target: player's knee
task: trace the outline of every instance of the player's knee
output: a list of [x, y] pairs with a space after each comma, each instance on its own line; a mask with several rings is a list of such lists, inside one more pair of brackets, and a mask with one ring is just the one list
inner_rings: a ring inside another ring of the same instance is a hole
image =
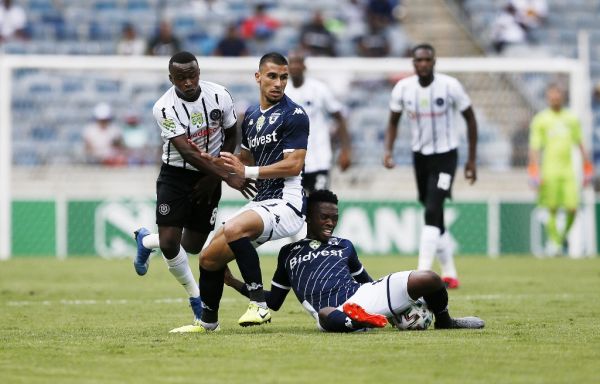
[[160, 248], [162, 253], [167, 259], [171, 259], [177, 256], [179, 252], [180, 248], [179, 242], [174, 239], [167, 238], [162, 236], [159, 240], [160, 244]]
[[224, 267], [223, 262], [216, 257], [216, 255], [212, 253], [208, 249], [204, 249], [200, 254], [199, 259], [199, 264], [200, 268], [210, 271], [215, 271], [220, 269]]
[[441, 208], [436, 205], [427, 205], [425, 208], [424, 216], [425, 222], [426, 225], [435, 226], [439, 226], [440, 222], [441, 214]]

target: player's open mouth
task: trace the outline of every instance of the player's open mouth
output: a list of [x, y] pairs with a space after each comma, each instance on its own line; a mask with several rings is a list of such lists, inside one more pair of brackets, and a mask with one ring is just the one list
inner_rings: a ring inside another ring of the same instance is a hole
[[324, 229], [323, 228], [322, 234], [323, 232], [323, 235], [327, 236], [331, 236], [332, 234], [332, 229], [326, 229], [328, 228]]

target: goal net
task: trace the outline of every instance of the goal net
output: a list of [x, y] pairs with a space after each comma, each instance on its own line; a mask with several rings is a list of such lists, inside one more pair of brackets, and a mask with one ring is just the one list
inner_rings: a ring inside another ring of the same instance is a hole
[[[170, 85], [167, 72], [168, 58], [143, 57], [25, 56], [3, 55], [0, 59], [0, 257], [40, 255], [125, 257], [134, 253], [131, 231], [142, 225], [154, 228], [154, 205], [155, 181], [159, 166], [161, 140], [151, 112], [152, 105]], [[540, 228], [545, 216], [534, 209], [534, 195], [527, 185], [524, 169], [527, 157], [528, 125], [534, 113], [544, 107], [544, 91], [548, 84], [556, 82], [568, 90], [570, 107], [583, 119], [586, 138], [590, 138], [588, 95], [589, 81], [581, 61], [568, 59], [439, 58], [436, 69], [459, 79], [472, 99], [479, 125], [478, 162], [481, 177], [476, 187], [465, 186], [459, 165], [453, 200], [445, 213], [460, 254], [542, 253], [545, 239]], [[416, 254], [423, 211], [415, 202], [416, 193], [412, 174], [409, 130], [402, 124], [394, 152], [399, 169], [388, 171], [381, 166], [383, 138], [387, 123], [390, 90], [398, 79], [413, 73], [410, 59], [340, 59], [308, 58], [308, 74], [327, 82], [343, 104], [353, 147], [353, 165], [348, 172], [340, 173], [334, 167], [332, 188], [341, 198], [341, 216], [337, 234], [352, 238], [361, 252], [369, 254]], [[199, 58], [202, 79], [225, 85], [232, 94], [239, 114], [259, 97], [254, 77], [259, 58], [212, 58]], [[113, 122], [121, 130], [127, 149], [113, 162], [104, 165], [91, 163], [84, 142], [84, 128], [93, 121], [94, 111], [99, 103], [107, 103], [112, 109]], [[584, 200], [572, 243], [573, 254], [595, 253], [596, 232], [593, 196]], [[243, 204], [240, 194], [227, 190], [221, 205], [219, 223]], [[467, 145], [463, 136], [459, 158], [465, 160]], [[276, 252], [280, 242], [261, 248], [270, 253]]]

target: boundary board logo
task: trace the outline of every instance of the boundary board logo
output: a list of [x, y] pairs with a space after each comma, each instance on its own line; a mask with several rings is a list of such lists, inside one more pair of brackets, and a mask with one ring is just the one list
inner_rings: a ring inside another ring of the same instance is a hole
[[160, 204], [158, 208], [158, 212], [162, 215], [167, 215], [170, 211], [170, 206], [167, 204], [163, 204], [165, 203], [161, 204]]

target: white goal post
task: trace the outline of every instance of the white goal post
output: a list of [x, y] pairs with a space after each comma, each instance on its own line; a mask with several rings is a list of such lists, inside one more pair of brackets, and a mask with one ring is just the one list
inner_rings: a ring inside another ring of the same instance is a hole
[[[9, 258], [11, 254], [11, 217], [12, 125], [11, 101], [14, 88], [20, 86], [13, 83], [13, 71], [21, 69], [91, 70], [96, 71], [134, 70], [154, 71], [166, 73], [168, 57], [81, 56], [9, 55], [0, 53], [0, 260]], [[526, 59], [502, 58], [438, 58], [436, 69], [449, 74], [457, 72], [472, 73], [559, 73], [569, 77], [570, 106], [582, 118], [587, 149], [591, 148], [591, 113], [589, 99], [590, 84], [588, 66], [585, 59], [550, 58]], [[311, 73], [319, 73], [326, 77], [328, 73], [369, 74], [389, 74], [412, 71], [411, 59], [388, 58], [382, 59], [343, 58], [309, 58], [306, 63]], [[238, 73], [247, 73], [249, 77], [256, 71], [259, 57], [233, 58], [199, 57], [199, 65], [203, 75], [215, 71], [230, 71]], [[210, 74], [205, 77], [210, 80]]]

